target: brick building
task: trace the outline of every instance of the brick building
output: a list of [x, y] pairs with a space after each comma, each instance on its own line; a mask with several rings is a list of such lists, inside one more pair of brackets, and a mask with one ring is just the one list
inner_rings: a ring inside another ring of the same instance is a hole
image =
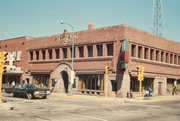
[[[128, 92], [132, 91], [134, 95], [138, 94], [139, 88], [139, 83], [137, 79], [137, 66], [142, 66], [145, 68], [143, 86], [144, 89], [151, 87], [154, 95], [163, 95], [168, 94], [168, 91], [172, 89], [173, 86], [177, 86], [178, 90], [180, 87], [180, 43], [174, 42], [161, 37], [156, 36], [138, 29], [125, 25], [121, 25], [97, 29], [94, 28], [94, 25], [90, 25], [86, 31], [75, 32], [75, 48], [74, 65], [75, 77], [73, 85], [73, 92], [75, 93], [99, 95], [104, 95], [106, 82], [105, 79], [105, 69], [107, 65], [109, 66], [108, 83], [108, 96], [126, 97]], [[1, 41], [0, 44], [0, 50], [8, 51], [8, 68], [3, 77], [3, 83], [11, 83], [15, 79], [16, 83], [32, 83], [37, 85], [40, 87], [49, 87], [53, 92], [62, 93], [69, 93], [70, 88], [69, 86], [71, 77], [72, 63], [71, 65], [72, 47], [71, 38], [72, 40], [72, 34], [65, 30], [63, 34], [45, 37], [34, 38], [32, 37], [23, 37]]]

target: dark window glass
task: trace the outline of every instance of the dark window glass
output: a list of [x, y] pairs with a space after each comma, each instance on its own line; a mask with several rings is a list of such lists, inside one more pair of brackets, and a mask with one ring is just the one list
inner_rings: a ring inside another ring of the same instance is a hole
[[45, 50], [42, 50], [42, 59], [45, 60]]
[[170, 54], [170, 63], [173, 64], [173, 54]]
[[39, 60], [39, 51], [36, 51], [36, 60]]
[[93, 46], [87, 46], [88, 52], [88, 57], [93, 57]]
[[30, 54], [30, 60], [33, 60], [33, 51], [31, 51]]
[[142, 47], [140, 46], [138, 46], [138, 58], [142, 58]]
[[136, 45], [131, 45], [131, 57], [135, 57], [135, 51], [136, 53], [135, 47], [136, 49]]
[[148, 48], [145, 48], [144, 51], [144, 58], [147, 59], [148, 59]]
[[[71, 59], [72, 57], [72, 48], [70, 48], [71, 54]], [[75, 47], [74, 50], [73, 56], [74, 55], [73, 57], [75, 58]]]
[[156, 50], [156, 61], [159, 61], [159, 52], [160, 51]]
[[168, 58], [169, 54], [167, 52], [166, 55], [166, 63], [170, 62], [168, 61], [169, 57]]
[[60, 57], [60, 49], [55, 49], [56, 57], [56, 59], [59, 59]]
[[77, 76], [79, 77], [78, 85], [78, 89], [83, 90], [99, 90], [103, 91], [104, 89], [104, 75], [100, 74], [81, 74]]
[[52, 59], [52, 50], [48, 50], [49, 55], [49, 59]]
[[78, 47], [79, 51], [79, 56], [80, 58], [84, 57], [84, 47], [82, 46], [83, 47]]
[[102, 45], [97, 45], [97, 56], [102, 56], [103, 54], [103, 49]]
[[67, 48], [63, 48], [62, 51], [63, 49], [63, 58], [67, 58]]
[[113, 44], [107, 44], [107, 56], [113, 56]]
[[164, 52], [161, 52], [161, 62], [164, 62]]
[[177, 55], [174, 55], [174, 64], [177, 64]]
[[150, 51], [150, 60], [153, 60], [154, 58], [154, 50], [152, 48]]

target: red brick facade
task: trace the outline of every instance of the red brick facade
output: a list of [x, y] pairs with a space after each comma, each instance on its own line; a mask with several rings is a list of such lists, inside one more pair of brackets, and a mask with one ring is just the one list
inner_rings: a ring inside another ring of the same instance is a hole
[[[138, 91], [137, 70], [137, 66], [144, 66], [145, 70], [145, 77], [143, 84], [144, 89], [151, 87], [154, 95], [163, 95], [168, 93], [167, 90], [171, 90], [172, 86], [180, 86], [180, 43], [175, 42], [165, 39], [126, 25], [120, 25], [111, 27], [96, 29], [90, 29], [85, 31], [75, 32], [75, 43], [74, 41], [75, 49], [74, 67], [75, 75], [75, 81], [73, 88], [74, 93], [93, 94], [100, 94], [104, 95], [106, 81], [105, 70], [105, 66], [110, 66], [108, 77], [108, 96], [125, 97], [127, 96], [127, 92], [133, 91], [134, 96]], [[72, 45], [71, 43], [72, 35], [68, 36], [68, 40], [62, 40], [64, 34], [37, 38], [26, 37], [22, 37], [14, 39], [1, 41], [0, 44], [2, 50], [9, 52], [21, 50], [22, 54], [20, 61], [14, 61], [14, 66], [22, 68], [22, 72], [20, 75], [20, 83], [24, 80], [42, 86], [47, 86], [52, 89], [53, 92], [65, 93], [69, 93], [69, 81], [70, 83], [72, 65], [71, 64], [71, 57]], [[122, 69], [124, 62], [121, 55], [124, 53], [123, 46], [127, 46], [129, 49], [125, 52], [126, 62], [125, 66], [129, 65], [126, 69]], [[128, 40], [126, 45], [123, 45], [123, 41], [125, 41]], [[8, 73], [4, 75], [12, 75], [12, 73]]]

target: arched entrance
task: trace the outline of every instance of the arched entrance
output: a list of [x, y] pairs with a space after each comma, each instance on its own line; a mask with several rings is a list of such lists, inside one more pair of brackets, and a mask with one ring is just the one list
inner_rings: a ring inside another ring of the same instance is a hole
[[66, 62], [63, 62], [61, 63], [55, 68], [51, 74], [51, 79], [53, 83], [53, 81], [55, 82], [53, 86], [53, 90], [52, 91], [56, 93], [70, 93], [69, 91], [70, 85], [71, 73], [72, 67], [71, 69], [71, 64]]
[[62, 71], [61, 74], [62, 74], [62, 78], [64, 83], [64, 89], [65, 93], [68, 93], [68, 89], [69, 81], [68, 73], [66, 71]]

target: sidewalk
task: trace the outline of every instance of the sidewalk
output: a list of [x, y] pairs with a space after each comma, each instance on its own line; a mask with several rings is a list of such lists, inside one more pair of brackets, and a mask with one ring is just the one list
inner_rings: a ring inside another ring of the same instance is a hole
[[56, 97], [70, 99], [78, 99], [82, 100], [97, 101], [116, 101], [114, 100], [126, 102], [128, 101], [129, 102], [144, 102], [159, 101], [177, 100], [180, 100], [180, 95], [174, 95], [158, 96], [153, 96], [145, 99], [144, 96], [141, 100], [139, 97], [131, 98], [124, 98], [108, 97], [100, 96], [84, 95], [79, 95], [75, 94], [72, 96], [67, 95], [69, 94], [57, 93], [52, 93], [51, 95], [52, 97]]

